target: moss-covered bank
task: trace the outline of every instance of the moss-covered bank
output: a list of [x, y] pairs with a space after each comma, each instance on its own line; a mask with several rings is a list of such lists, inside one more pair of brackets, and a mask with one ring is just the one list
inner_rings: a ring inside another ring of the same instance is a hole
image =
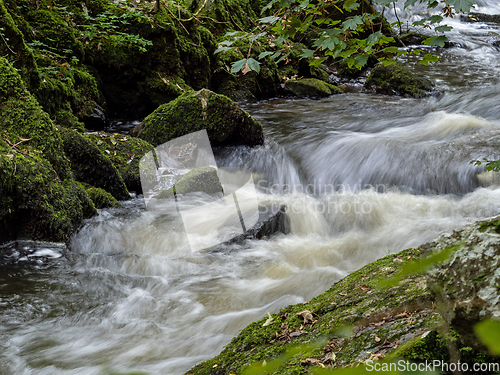
[[[286, 307], [277, 313], [249, 325], [223, 349], [219, 355], [194, 367], [186, 374], [240, 374], [250, 365], [260, 366], [282, 356], [292, 348], [302, 344], [313, 344], [323, 340], [323, 344], [304, 349], [285, 361], [273, 374], [303, 374], [314, 368], [340, 368], [359, 364], [368, 361], [391, 361], [402, 359], [417, 362], [439, 360], [450, 362], [452, 358], [468, 364], [471, 370], [474, 363], [499, 363], [499, 358], [486, 355], [476, 351], [462, 341], [460, 335], [447, 326], [436, 307], [433, 296], [427, 285], [426, 277], [421, 273], [410, 274], [400, 273], [408, 263], [420, 259], [423, 249], [406, 249], [396, 255], [389, 255], [356, 271], [333, 285], [329, 290], [308, 302]], [[379, 288], [379, 282], [400, 274], [401, 278], [391, 288]], [[266, 367], [259, 367], [264, 374]]]

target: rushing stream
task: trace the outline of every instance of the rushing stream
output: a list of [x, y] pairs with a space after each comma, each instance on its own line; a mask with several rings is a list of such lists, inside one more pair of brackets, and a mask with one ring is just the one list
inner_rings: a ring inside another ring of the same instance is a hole
[[[196, 363], [213, 357], [247, 324], [287, 305], [307, 301], [350, 272], [385, 255], [429, 241], [439, 234], [500, 212], [500, 189], [492, 176], [476, 176], [484, 171], [468, 163], [473, 159], [500, 158], [500, 49], [492, 44], [500, 30], [485, 24], [468, 24], [454, 20], [450, 38], [460, 46], [441, 51], [441, 61], [422, 71], [434, 78], [443, 95], [419, 100], [360, 93], [338, 95], [322, 100], [275, 99], [246, 105], [246, 109], [264, 124], [266, 145], [255, 149], [239, 147], [215, 151], [219, 165], [245, 167], [267, 182], [258, 195], [262, 202], [287, 205], [291, 223], [291, 234], [221, 246], [213, 251], [186, 252], [184, 234], [175, 227], [167, 225], [154, 213], [146, 210], [140, 197], [124, 204], [124, 208], [103, 210], [72, 239], [71, 250], [59, 245], [31, 248], [29, 242], [12, 254], [19, 265], [0, 269], [0, 374], [100, 374], [109, 369], [120, 371], [139, 369], [151, 374], [183, 374]], [[482, 0], [481, 12], [500, 13], [500, 8], [495, 0]]]

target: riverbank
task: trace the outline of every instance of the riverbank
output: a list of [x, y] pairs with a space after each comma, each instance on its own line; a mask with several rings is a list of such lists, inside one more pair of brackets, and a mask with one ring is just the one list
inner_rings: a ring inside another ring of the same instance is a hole
[[[490, 284], [485, 280], [494, 277], [491, 272], [487, 272], [480, 281], [476, 278], [465, 278], [461, 286], [454, 279], [446, 287], [437, 283], [435, 277], [428, 278], [429, 271], [450, 257], [461, 248], [475, 247], [481, 250], [474, 255], [474, 259], [485, 259], [497, 242], [498, 235], [494, 230], [498, 224], [498, 216], [440, 236], [436, 241], [384, 257], [355, 271], [333, 285], [330, 289], [309, 301], [286, 307], [247, 326], [215, 357], [192, 368], [185, 374], [243, 374], [247, 373], [296, 374], [310, 373], [316, 369], [339, 369], [349, 367], [360, 367], [360, 374], [365, 365], [370, 369], [384, 364], [403, 360], [407, 363], [444, 363], [437, 370], [445, 374], [451, 374], [452, 363], [462, 363], [463, 374], [478, 373], [474, 368], [483, 364], [495, 364], [500, 369], [500, 359], [477, 349], [482, 341], [475, 336], [471, 327], [486, 317], [496, 314], [496, 307], [488, 308], [484, 315], [480, 317], [470, 310], [453, 321], [456, 326], [450, 326], [442, 317], [455, 307], [460, 310], [462, 299], [450, 297], [449, 305], [444, 305], [441, 298], [436, 299], [436, 294], [454, 293], [456, 289], [469, 291], [468, 300], [474, 299], [474, 307], [488, 304], [480, 290]], [[460, 275], [473, 266], [465, 261], [463, 266], [455, 271]], [[481, 371], [482, 374], [495, 374], [497, 370]], [[432, 253], [436, 259], [431, 262], [425, 261]], [[270, 368], [273, 360], [279, 363]], [[467, 335], [464, 330], [461, 326], [467, 326]], [[486, 233], [478, 239], [478, 233]], [[449, 265], [440, 268], [447, 269]]]

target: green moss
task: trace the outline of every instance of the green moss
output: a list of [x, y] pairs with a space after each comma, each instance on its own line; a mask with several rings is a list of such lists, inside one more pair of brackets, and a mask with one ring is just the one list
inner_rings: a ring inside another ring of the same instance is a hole
[[20, 76], [14, 68], [8, 63], [6, 59], [0, 58], [0, 129], [5, 137], [14, 143], [18, 143], [21, 137], [27, 140], [22, 144], [34, 148], [42, 152], [45, 159], [49, 161], [61, 179], [68, 177], [69, 165], [65, 156], [60, 136], [58, 131], [53, 124], [47, 113], [45, 113], [35, 99], [27, 90]]
[[65, 152], [71, 162], [71, 168], [76, 180], [84, 182], [96, 187], [101, 188], [112, 194], [117, 200], [125, 200], [130, 198], [130, 197], [123, 180], [116, 168], [108, 157], [103, 154], [93, 143], [75, 131], [67, 129], [60, 128], [60, 132], [62, 137]]
[[226, 96], [216, 94], [208, 90], [201, 90], [195, 93], [188, 92], [171, 102], [161, 106], [145, 119], [138, 136], [156, 146], [170, 140], [195, 131], [206, 129], [209, 137], [213, 145], [236, 144], [257, 145], [263, 143], [263, 133], [262, 126], [246, 112], [242, 110]]
[[150, 95], [153, 105], [158, 106], [173, 100], [187, 91], [192, 91], [192, 88], [186, 84], [183, 78], [167, 76], [158, 72], [152, 72], [152, 74], [146, 78], [145, 84]]
[[53, 120], [55, 124], [65, 128], [72, 129], [81, 132], [85, 131], [85, 127], [83, 123], [79, 121], [77, 117], [71, 112], [73, 111], [61, 109], [56, 112], [54, 116]]
[[329, 75], [323, 68], [315, 66], [311, 66], [310, 69], [310, 71], [312, 78], [315, 78], [327, 83], [329, 83]]
[[37, 88], [40, 83], [40, 79], [37, 66], [33, 55], [30, 49], [26, 46], [23, 34], [19, 29], [16, 23], [5, 6], [4, 1], [0, 0], [0, 26], [3, 39], [0, 45], [0, 56], [7, 57], [19, 72], [26, 86], [33, 89]]
[[400, 64], [395, 64], [384, 67], [382, 63], [373, 68], [366, 82], [366, 86], [374, 86], [380, 92], [387, 94], [395, 94], [419, 98], [428, 95], [433, 88], [432, 82], [427, 79], [419, 77], [411, 72]]
[[123, 179], [127, 187], [130, 191], [134, 191], [138, 193], [142, 193], [141, 181], [140, 177], [139, 164], [140, 159], [148, 152], [154, 150], [153, 146], [147, 142], [141, 139], [119, 134], [112, 134], [101, 132], [83, 135], [101, 150], [101, 152], [106, 154], [116, 168]]
[[294, 79], [288, 80], [285, 84], [285, 88], [291, 92], [295, 95], [301, 97], [325, 97], [330, 95], [335, 94], [343, 93], [343, 91], [338, 87], [314, 78], [303, 78], [301, 79]]
[[[60, 111], [66, 111], [78, 119], [82, 119], [91, 115], [94, 109], [98, 107], [97, 103], [99, 95], [95, 78], [87, 72], [81, 69], [67, 66], [50, 61], [48, 62], [39, 62], [44, 79], [40, 86], [35, 93], [37, 98], [43, 109], [51, 115], [53, 119], [60, 119]], [[58, 72], [56, 76], [51, 70], [42, 70], [46, 63]]]
[[[332, 366], [341, 367], [370, 358], [369, 352], [374, 353], [382, 344], [386, 337], [391, 343], [398, 339], [401, 344], [434, 329], [444, 322], [433, 306], [431, 296], [425, 285], [425, 278], [421, 275], [413, 275], [405, 278], [397, 286], [387, 290], [378, 289], [376, 285], [379, 278], [385, 278], [400, 271], [406, 262], [419, 256], [419, 250], [409, 249], [395, 255], [389, 255], [354, 272], [335, 284], [327, 291], [307, 303], [288, 306], [273, 315], [273, 323], [265, 326], [267, 316], [251, 324], [242, 330], [223, 350], [217, 357], [196, 366], [187, 373], [192, 374], [240, 374], [247, 365], [265, 360], [269, 361], [278, 357], [291, 347], [305, 343], [312, 343], [319, 339], [326, 339], [329, 343], [329, 347], [307, 350], [293, 357], [274, 373], [279, 374], [287, 374], [291, 371], [304, 371], [309, 365], [300, 364], [303, 358], [316, 358], [328, 366], [328, 352], [333, 348], [336, 359]], [[303, 317], [296, 315], [305, 310], [311, 311], [315, 322], [305, 324]], [[341, 332], [346, 325], [355, 329], [345, 337]], [[394, 344], [391, 348], [381, 349], [380, 352], [386, 354], [394, 350]], [[295, 330], [301, 330], [301, 334], [295, 337], [289, 335]], [[378, 343], [376, 337], [381, 339]]]
[[96, 213], [95, 208], [85, 192], [70, 178], [61, 180], [50, 164], [41, 157], [42, 154], [29, 147], [19, 151], [14, 150], [2, 140], [0, 141], [0, 241], [22, 238], [56, 241], [65, 241], [78, 227], [84, 218], [88, 218]]
[[84, 183], [78, 183], [86, 192], [96, 208], [98, 209], [122, 207], [121, 205], [112, 195], [101, 188], [97, 188]]
[[500, 220], [494, 220], [496, 221], [486, 222], [479, 225], [478, 231], [483, 233], [487, 231], [488, 229], [493, 228], [496, 233], [500, 233]]

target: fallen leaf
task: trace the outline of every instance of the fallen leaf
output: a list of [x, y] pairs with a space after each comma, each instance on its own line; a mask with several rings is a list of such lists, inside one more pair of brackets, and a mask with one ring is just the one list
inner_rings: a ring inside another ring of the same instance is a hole
[[313, 318], [312, 311], [308, 310], [305, 310], [301, 312], [296, 314], [297, 316], [301, 316], [304, 320], [304, 324], [312, 323], [314, 319]]
[[377, 342], [377, 343], [381, 341], [382, 340], [378, 337], [375, 337], [375, 342]]
[[365, 284], [360, 287], [364, 292], [365, 290], [365, 292], [369, 290], [369, 287]]
[[113, 145], [116, 145], [117, 143], [116, 139], [114, 137], [110, 137], [110, 140]]
[[262, 326], [264, 327], [270, 325], [274, 322], [274, 319], [268, 311], [268, 315], [269, 317], [266, 321]]
[[340, 295], [345, 296], [347, 296], [347, 292], [341, 292]]

